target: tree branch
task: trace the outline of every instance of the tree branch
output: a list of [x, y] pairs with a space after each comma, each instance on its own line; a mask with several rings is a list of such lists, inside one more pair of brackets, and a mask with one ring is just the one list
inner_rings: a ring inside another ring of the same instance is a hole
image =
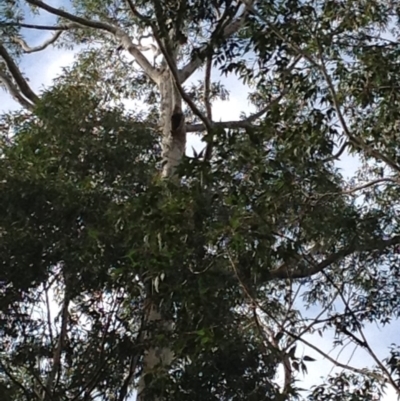
[[[254, 128], [253, 122], [255, 121], [271, 109], [271, 107], [277, 103], [287, 94], [288, 90], [285, 90], [278, 96], [262, 109], [243, 120], [232, 121], [218, 122], [214, 122], [212, 123], [214, 127], [219, 127], [229, 129]], [[188, 132], [201, 132], [205, 130], [204, 124], [188, 124], [186, 130]]]
[[25, 0], [30, 4], [34, 5], [45, 10], [54, 15], [61, 17], [78, 24], [82, 27], [87, 27], [102, 30], [110, 33], [114, 35], [116, 39], [120, 41], [122, 47], [130, 53], [149, 78], [156, 82], [160, 75], [160, 72], [155, 68], [154, 68], [143, 54], [133, 43], [128, 34], [117, 26], [107, 23], [99, 21], [95, 21], [88, 19], [76, 16], [65, 11], [53, 7], [39, 0]]
[[303, 266], [294, 270], [286, 263], [274, 270], [270, 271], [270, 279], [286, 279], [290, 278], [294, 279], [299, 278], [305, 278], [310, 277], [322, 271], [326, 268], [335, 263], [354, 253], [358, 253], [372, 251], [381, 251], [391, 246], [400, 244], [400, 235], [386, 240], [376, 240], [369, 246], [364, 245], [364, 246], [351, 245], [337, 252], [331, 254], [319, 263], [313, 264], [309, 269], [305, 265], [305, 259], [313, 255], [309, 254], [304, 259], [299, 255], [295, 262], [298, 264], [303, 264]]
[[131, 0], [126, 0], [131, 11], [134, 16], [143, 21], [146, 19], [143, 15], [139, 13], [139, 12], [136, 8]]
[[[129, 387], [133, 383], [134, 376], [138, 363], [141, 354], [138, 350], [135, 355], [131, 357], [128, 372], [122, 385], [119, 394], [118, 401], [124, 401], [128, 393]], [[145, 316], [142, 316], [141, 322], [139, 330], [137, 337], [135, 341], [135, 346], [139, 346], [143, 341], [145, 332], [144, 333]]]
[[1, 71], [0, 72], [0, 81], [2, 81], [7, 90], [11, 95], [15, 101], [28, 110], [32, 111], [34, 107], [34, 104], [33, 104], [24, 97], [19, 91], [12, 81], [6, 74]]
[[6, 23], [0, 23], [0, 26], [6, 27], [9, 26], [25, 28], [29, 29], [46, 30], [53, 30], [51, 31], [58, 30], [65, 30], [69, 29], [69, 27], [65, 25], [59, 25], [55, 26], [47, 25], [40, 25], [30, 24], [15, 22], [8, 22]]
[[10, 73], [14, 79], [21, 93], [28, 99], [33, 103], [36, 103], [39, 99], [37, 95], [33, 91], [28, 84], [26, 80], [23, 76], [17, 65], [9, 54], [5, 47], [4, 47], [0, 41], [0, 57], [2, 57]]
[[51, 38], [47, 40], [42, 44], [34, 47], [30, 47], [22, 38], [14, 37], [12, 39], [14, 42], [20, 44], [25, 53], [31, 53], [41, 51], [48, 47], [50, 45], [56, 42], [56, 41], [61, 35], [64, 31], [65, 30], [59, 30], [55, 32]]
[[296, 340], [301, 342], [308, 347], [312, 349], [316, 352], [318, 353], [329, 361], [334, 365], [338, 367], [342, 368], [346, 370], [352, 371], [359, 374], [371, 376], [373, 375], [372, 373], [368, 373], [365, 369], [360, 369], [347, 364], [344, 364], [338, 361], [332, 357], [328, 354], [324, 352], [319, 348], [306, 340], [305, 341], [302, 337], [290, 332], [291, 331], [286, 331], [287, 334]]
[[212, 55], [209, 55], [207, 58], [205, 73], [204, 86], [204, 101], [207, 117], [211, 122], [212, 120], [212, 109], [210, 100], [211, 84], [211, 79], [212, 59]]
[[351, 143], [348, 141], [346, 141], [341, 147], [336, 154], [334, 154], [331, 156], [327, 158], [322, 161], [324, 163], [336, 160], [339, 160], [340, 157], [343, 153], [347, 146], [348, 147]]
[[58, 16], [87, 27], [103, 30], [107, 31], [113, 34], [115, 34], [118, 28], [113, 25], [99, 21], [95, 21], [87, 19], [82, 17], [76, 16], [65, 11], [51, 6], [47, 4], [40, 0], [26, 0], [26, 2], [30, 4], [38, 7], [54, 15]]

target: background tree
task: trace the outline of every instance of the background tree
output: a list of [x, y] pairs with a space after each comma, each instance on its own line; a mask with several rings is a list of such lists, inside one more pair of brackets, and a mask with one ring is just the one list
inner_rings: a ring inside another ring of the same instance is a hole
[[[370, 1], [298, 1], [268, 3], [263, 1], [63, 1], [58, 8], [38, 0], [3, 3], [0, 82], [25, 110], [2, 118], [1, 198], [1, 282], [0, 303], [2, 323], [0, 383], [8, 399], [71, 400], [125, 400], [136, 386], [139, 400], [223, 400], [296, 399], [301, 393], [296, 384], [296, 371], [306, 371], [306, 363], [314, 358], [299, 355], [295, 344], [301, 342], [329, 358], [303, 335], [328, 329], [335, 331], [338, 345], [346, 339], [365, 350], [377, 365], [371, 369], [358, 369], [331, 359], [343, 372], [327, 379], [330, 386], [317, 387], [304, 396], [310, 400], [339, 399], [373, 399], [389, 383], [398, 393], [399, 353], [394, 345], [387, 360], [378, 359], [362, 331], [367, 322], [387, 323], [399, 315], [398, 208], [398, 44], [381, 33], [388, 30], [397, 37], [398, 2]], [[35, 94], [17, 64], [23, 54], [41, 51], [50, 46], [83, 45], [75, 65], [42, 94]], [[214, 68], [225, 74], [234, 74], [253, 89], [250, 98], [259, 111], [239, 121], [214, 122], [211, 101], [227, 95], [224, 87], [210, 78]], [[360, 157], [364, 165], [356, 182], [346, 183], [333, 163], [346, 150]], [[191, 132], [202, 133], [206, 145], [204, 151], [192, 158], [185, 157], [186, 135]], [[53, 31], [53, 36], [40, 46], [29, 47], [26, 33], [33, 29]], [[132, 115], [120, 103], [128, 97], [149, 104], [146, 113]], [[38, 10], [57, 18], [53, 25], [39, 25], [31, 18]], [[311, 321], [299, 311], [299, 299], [305, 306], [316, 305], [321, 309]], [[202, 68], [203, 81], [188, 88], [187, 80]], [[283, 366], [284, 383], [276, 385], [277, 367]], [[52, 307], [51, 298], [59, 301], [59, 308]]]

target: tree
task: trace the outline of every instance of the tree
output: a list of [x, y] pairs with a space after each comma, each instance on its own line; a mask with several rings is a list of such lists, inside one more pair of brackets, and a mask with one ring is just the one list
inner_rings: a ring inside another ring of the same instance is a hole
[[[1, 296], [2, 326], [0, 382], [8, 399], [71, 400], [126, 400], [136, 385], [139, 400], [224, 400], [295, 399], [301, 392], [296, 386], [296, 371], [305, 371], [311, 356], [300, 357], [295, 344], [302, 343], [328, 357], [304, 336], [315, 331], [333, 330], [339, 344], [347, 339], [367, 352], [377, 365], [372, 369], [361, 369], [330, 360], [345, 371], [328, 379], [329, 387], [318, 386], [305, 395], [310, 400], [373, 399], [388, 383], [400, 394], [398, 349], [394, 346], [386, 360], [378, 359], [362, 331], [367, 322], [387, 323], [399, 315], [398, 227], [397, 202], [399, 161], [397, 148], [399, 68], [397, 43], [381, 35], [386, 28], [396, 37], [399, 2], [369, 1], [290, 1], [286, 2], [177, 0], [123, 1], [74, 0], [55, 7], [39, 0], [19, 2], [8, 1], [3, 4], [0, 81], [25, 111], [2, 116], [3, 137], [1, 167], [1, 246]], [[41, 51], [52, 45], [83, 46], [76, 63], [46, 91], [35, 93], [17, 64], [23, 54]], [[227, 94], [220, 82], [212, 82], [213, 67], [224, 74], [235, 74], [253, 89], [250, 98], [259, 111], [239, 121], [214, 122], [211, 102]], [[361, 158], [364, 168], [355, 182], [346, 183], [334, 163], [345, 150]], [[186, 135], [193, 132], [203, 134], [206, 149], [190, 158], [185, 155]], [[53, 36], [41, 45], [30, 48], [25, 35], [32, 30], [53, 31]], [[127, 112], [120, 102], [127, 98], [144, 101], [150, 108], [143, 115]], [[318, 305], [320, 310], [310, 323], [295, 306], [302, 296], [305, 306]], [[31, 13], [41, 11], [58, 18], [54, 24], [44, 25], [33, 22]], [[188, 79], [202, 68], [204, 79], [188, 88]], [[278, 367], [283, 365], [284, 383], [279, 387], [275, 380]], [[59, 301], [56, 319], [49, 298]], [[44, 316], [36, 308], [44, 304]]]

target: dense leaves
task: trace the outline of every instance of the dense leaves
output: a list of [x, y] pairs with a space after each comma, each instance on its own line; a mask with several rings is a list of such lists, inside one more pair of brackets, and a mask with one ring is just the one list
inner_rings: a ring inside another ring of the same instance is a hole
[[[168, 52], [177, 52], [178, 68], [212, 56], [212, 65], [223, 74], [234, 74], [251, 88], [250, 101], [264, 113], [250, 122], [213, 126], [205, 140], [214, 147], [211, 160], [185, 156], [179, 166], [176, 180], [163, 180], [158, 118], [163, 110], [155, 84], [117, 49], [118, 39], [107, 30], [77, 27], [66, 31], [59, 46], [81, 46], [77, 62], [47, 89], [28, 111], [1, 116], [0, 201], [0, 392], [4, 400], [128, 400], [139, 378], [145, 350], [165, 346], [176, 355], [170, 367], [156, 366], [145, 377], [148, 400], [159, 393], [164, 399], [183, 400], [374, 400], [387, 383], [399, 393], [399, 351], [394, 344], [385, 359], [376, 356], [362, 331], [370, 321], [384, 325], [400, 317], [398, 134], [398, 1], [300, 1], [254, 2], [240, 20], [240, 28], [226, 37], [227, 26], [245, 9], [241, 1], [115, 1], [75, 0], [65, 5], [75, 15], [118, 25], [139, 43], [151, 30], [161, 37]], [[301, 342], [324, 357], [328, 355], [306, 336], [331, 331], [336, 346], [349, 340], [372, 357], [374, 366], [359, 369], [346, 363], [338, 364], [344, 371], [327, 377], [324, 384], [305, 389], [297, 381], [317, 359], [297, 350]], [[0, 80], [14, 96], [10, 82], [18, 86], [18, 80], [3, 55], [20, 56], [23, 31], [17, 24], [30, 10], [13, 2], [5, 2], [0, 21], [4, 38]], [[186, 91], [202, 113], [208, 108], [206, 91], [210, 101], [229, 98], [222, 82], [208, 85], [202, 80]], [[351, 180], [346, 180], [335, 163], [346, 151], [360, 158], [362, 167]], [[158, 325], [147, 320], [149, 298], [170, 325]], [[128, 101], [130, 105], [146, 102], [142, 112], [130, 112], [122, 103]], [[189, 103], [187, 123], [201, 122]], [[155, 55], [152, 65], [167, 68]], [[41, 3], [31, 0], [34, 11]]]

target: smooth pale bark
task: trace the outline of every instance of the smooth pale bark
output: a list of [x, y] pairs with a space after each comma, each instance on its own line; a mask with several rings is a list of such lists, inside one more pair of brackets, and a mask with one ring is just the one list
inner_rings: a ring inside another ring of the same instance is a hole
[[[163, 164], [162, 177], [165, 179], [174, 179], [174, 174], [185, 152], [186, 138], [185, 120], [182, 111], [182, 101], [171, 73], [169, 69], [165, 69], [162, 74], [158, 83], [158, 87], [161, 95], [161, 120], [160, 122], [162, 134], [162, 152]], [[166, 374], [174, 356], [172, 350], [167, 347], [152, 347], [145, 351], [143, 358], [143, 368], [138, 387], [137, 401], [144, 401], [146, 389], [146, 375], [151, 374], [155, 369], [159, 372], [164, 370]], [[148, 298], [146, 325], [158, 325], [160, 329], [168, 331], [172, 330], [173, 326], [172, 322], [164, 320], [157, 307], [151, 299], [151, 294], [147, 294]], [[145, 340], [151, 340], [151, 333], [145, 332]], [[154, 396], [153, 401], [160, 401], [162, 398]]]
[[167, 68], [161, 76], [160, 81], [158, 85], [161, 96], [161, 118], [162, 140], [162, 154], [164, 165], [162, 174], [164, 178], [172, 178], [176, 168], [179, 164], [185, 152], [186, 142], [186, 131], [185, 120], [182, 111], [182, 101], [173, 79], [172, 75]]

